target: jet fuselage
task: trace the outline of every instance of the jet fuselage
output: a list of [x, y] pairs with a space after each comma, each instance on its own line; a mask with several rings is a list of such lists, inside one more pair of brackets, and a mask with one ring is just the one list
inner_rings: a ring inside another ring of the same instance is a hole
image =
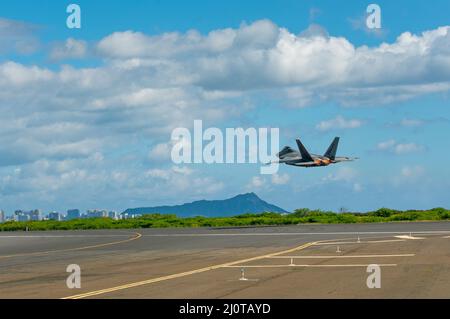
[[296, 140], [299, 151], [294, 151], [291, 147], [287, 146], [282, 149], [276, 156], [280, 159], [276, 162], [280, 163], [284, 163], [287, 165], [302, 167], [319, 167], [346, 161], [352, 161], [357, 158], [343, 157], [335, 157], [339, 141], [337, 136], [333, 141], [324, 155], [310, 154], [303, 145], [300, 140]]

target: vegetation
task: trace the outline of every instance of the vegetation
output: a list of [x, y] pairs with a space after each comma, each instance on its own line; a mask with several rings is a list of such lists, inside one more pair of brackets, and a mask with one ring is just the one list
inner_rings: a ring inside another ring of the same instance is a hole
[[362, 223], [381, 222], [404, 221], [421, 221], [446, 220], [450, 219], [450, 211], [443, 208], [436, 208], [429, 210], [416, 210], [400, 211], [384, 208], [375, 211], [364, 213], [336, 213], [327, 211], [303, 209], [298, 209], [290, 214], [282, 214], [269, 212], [258, 214], [247, 214], [230, 217], [199, 217], [182, 218], [172, 215], [152, 214], [144, 215], [140, 218], [117, 220], [106, 218], [84, 219], [80, 219], [68, 221], [53, 221], [49, 220], [43, 221], [16, 222], [12, 221], [0, 224], [0, 231], [41, 230], [65, 230], [88, 229], [127, 229], [150, 228], [185, 227], [226, 227], [266, 225], [289, 225], [313, 223], [321, 223], [325, 224], [340, 223]]

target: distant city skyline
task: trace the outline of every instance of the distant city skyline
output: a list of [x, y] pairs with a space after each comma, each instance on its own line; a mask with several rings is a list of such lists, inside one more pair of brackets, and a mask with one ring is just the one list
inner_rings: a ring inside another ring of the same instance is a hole
[[120, 213], [116, 211], [110, 211], [102, 209], [92, 209], [82, 212], [78, 209], [70, 209], [65, 212], [59, 211], [42, 212], [40, 209], [34, 209], [32, 210], [16, 210], [11, 214], [5, 214], [5, 212], [0, 209], [0, 223], [10, 221], [20, 221], [18, 222], [35, 221], [48, 220], [65, 221], [74, 219], [85, 218], [99, 218], [106, 217], [114, 219], [133, 218], [134, 216], [127, 214]]

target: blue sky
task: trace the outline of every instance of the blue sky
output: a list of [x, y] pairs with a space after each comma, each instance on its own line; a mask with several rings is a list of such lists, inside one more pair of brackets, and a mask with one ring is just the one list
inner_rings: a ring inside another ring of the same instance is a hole
[[[82, 8], [82, 29], [76, 30], [66, 28], [66, 6], [72, 2], [46, 0], [2, 2], [0, 8], [0, 106], [3, 115], [0, 120], [0, 208], [10, 213], [17, 209], [41, 208], [45, 211], [98, 208], [121, 210], [131, 207], [181, 203], [199, 199], [220, 199], [251, 191], [286, 209], [304, 207], [337, 210], [341, 207], [364, 211], [386, 206], [401, 209], [450, 206], [446, 191], [450, 185], [448, 137], [450, 132], [449, 92], [450, 88], [450, 3], [446, 1], [376, 1], [382, 11], [382, 29], [378, 32], [369, 31], [364, 25], [367, 2], [359, 1], [75, 1]], [[170, 133], [177, 126], [191, 127], [194, 119], [202, 119], [206, 125], [220, 127], [280, 127], [281, 145], [294, 145], [298, 136], [312, 152], [323, 153], [334, 136], [342, 136], [338, 154], [361, 157], [359, 161], [315, 169], [301, 169], [283, 166], [275, 177], [259, 175], [260, 164], [173, 165], [170, 159]]]

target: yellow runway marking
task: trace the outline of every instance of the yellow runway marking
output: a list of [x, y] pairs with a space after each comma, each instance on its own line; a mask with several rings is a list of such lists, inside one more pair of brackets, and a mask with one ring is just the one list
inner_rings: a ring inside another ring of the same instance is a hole
[[118, 241], [101, 244], [94, 245], [74, 248], [47, 251], [28, 253], [19, 254], [7, 255], [0, 256], [0, 259], [11, 258], [15, 257], [36, 256], [49, 254], [54, 253], [65, 252], [74, 251], [85, 250], [89, 249], [110, 246], [128, 242], [136, 240], [142, 237], [142, 234], [138, 233], [134, 233], [136, 236], [129, 238], [125, 240]]
[[294, 259], [322, 259], [331, 258], [329, 259], [338, 258], [369, 258], [374, 257], [378, 258], [391, 257], [412, 257], [416, 255], [414, 254], [398, 254], [376, 255], [372, 255], [368, 254], [370, 255], [333, 255], [325, 256], [327, 255], [306, 256], [274, 256], [270, 258], [280, 258], [280, 259], [284, 258], [289, 259], [289, 258]]
[[[290, 268], [295, 267], [314, 268], [347, 267], [367, 267], [371, 264], [333, 264], [327, 265], [323, 264], [319, 265], [303, 264], [295, 264], [291, 265], [292, 264], [288, 265], [239, 265], [227, 266], [223, 268]], [[375, 264], [381, 267], [393, 267], [397, 266], [397, 264]]]
[[301, 250], [313, 245], [316, 242], [310, 242], [302, 245], [288, 250], [283, 251], [250, 258], [227, 263], [216, 265], [211, 266], [203, 268], [180, 273], [165, 276], [132, 283], [114, 287], [100, 290], [93, 291], [81, 294], [69, 296], [61, 299], [80, 299], [109, 293], [126, 289], [137, 287], [154, 283], [178, 278], [196, 274], [205, 272], [217, 269], [254, 261], [279, 255], [286, 254]]

